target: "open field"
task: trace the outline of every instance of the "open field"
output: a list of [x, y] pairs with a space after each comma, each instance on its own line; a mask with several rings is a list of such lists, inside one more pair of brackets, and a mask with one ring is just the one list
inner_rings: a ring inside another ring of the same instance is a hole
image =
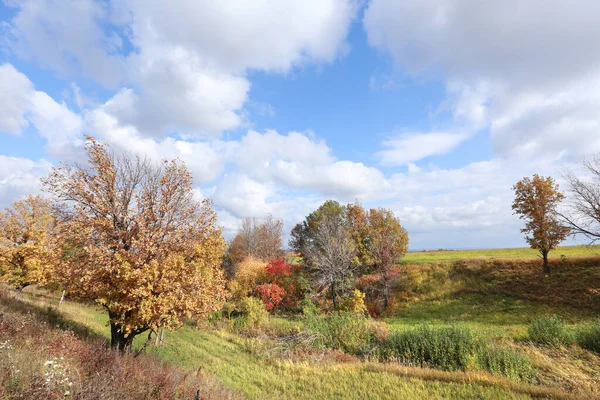
[[[432, 326], [462, 326], [470, 328], [478, 337], [502, 348], [511, 349], [531, 360], [538, 373], [535, 384], [517, 381], [479, 371], [445, 371], [377, 361], [368, 357], [360, 358], [337, 351], [291, 351], [279, 336], [287, 337], [287, 332], [299, 332], [305, 327], [302, 317], [271, 317], [266, 327], [256, 332], [234, 329], [234, 320], [202, 324], [197, 327], [188, 324], [178, 331], [165, 334], [165, 344], [147, 348], [148, 353], [183, 369], [204, 376], [213, 377], [228, 390], [249, 399], [274, 398], [418, 398], [439, 399], [466, 398], [502, 399], [539, 398], [600, 398], [600, 357], [575, 345], [563, 346], [557, 348], [534, 345], [527, 338], [527, 329], [530, 323], [538, 318], [556, 314], [565, 320], [573, 332], [587, 328], [599, 314], [597, 294], [586, 292], [588, 288], [598, 286], [600, 258], [588, 258], [552, 261], [553, 274], [543, 280], [537, 260], [476, 260], [466, 263], [403, 267], [400, 279], [406, 286], [398, 289], [409, 294], [396, 307], [395, 316], [384, 319], [391, 332], [407, 331], [426, 323]], [[86, 327], [96, 336], [108, 338], [107, 316], [96, 307], [68, 301], [60, 307], [60, 313], [76, 327]], [[58, 301], [58, 295], [29, 287], [20, 298], [43, 312]], [[140, 348], [146, 337], [138, 337], [135, 346]]]
[[[506, 248], [502, 249], [461, 250], [424, 251], [407, 253], [400, 261], [404, 264], [420, 264], [449, 262], [461, 259], [493, 259], [536, 258], [539, 256], [539, 252], [530, 248]], [[567, 257], [581, 257], [600, 256], [600, 245], [594, 245], [590, 246], [585, 245], [581, 246], [561, 246], [550, 252], [549, 258], [559, 258], [563, 255]]]

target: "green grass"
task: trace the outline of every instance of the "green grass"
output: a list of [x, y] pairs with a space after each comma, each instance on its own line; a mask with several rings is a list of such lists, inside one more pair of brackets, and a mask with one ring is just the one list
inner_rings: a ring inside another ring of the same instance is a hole
[[[463, 398], [523, 399], [531, 398], [522, 391], [515, 391], [492, 382], [487, 382], [486, 377], [474, 379], [463, 373], [451, 373], [418, 369], [381, 369], [380, 364], [355, 361], [345, 362], [328, 361], [321, 363], [306, 361], [295, 361], [264, 356], [270, 344], [255, 338], [245, 338], [223, 331], [202, 330], [187, 325], [174, 333], [166, 332], [164, 345], [149, 348], [149, 353], [194, 372], [213, 375], [227, 387], [239, 392], [249, 399], [276, 398], [303, 399], [330, 399], [343, 398], [350, 399], [379, 398], [383, 399], [414, 398], [448, 399]], [[109, 331], [106, 325], [107, 318], [100, 308], [66, 301], [59, 310], [67, 318], [85, 326], [108, 339]], [[281, 326], [293, 326], [299, 322], [276, 317], [273, 322]], [[38, 298], [32, 301], [43, 309], [50, 300]], [[139, 337], [134, 346], [140, 347], [145, 337]], [[483, 378], [483, 382], [476, 381]]]
[[[409, 252], [400, 260], [404, 264], [426, 264], [444, 262], [449, 262], [461, 259], [486, 258], [500, 258], [504, 259], [519, 258], [534, 258], [539, 256], [539, 251], [528, 248], [506, 248], [504, 249], [463, 250], [453, 250], [418, 252]], [[567, 257], [579, 257], [600, 256], [600, 245], [593, 246], [562, 246], [550, 252], [549, 258], [560, 258], [562, 254]]]
[[488, 337], [495, 338], [509, 338], [520, 339], [526, 335], [528, 325], [533, 321], [544, 316], [556, 314], [560, 315], [573, 326], [583, 326], [594, 319], [594, 314], [582, 309], [562, 308], [552, 307], [544, 304], [489, 294], [465, 293], [449, 299], [432, 300], [413, 303], [408, 303], [405, 308], [392, 318], [386, 318], [385, 321], [392, 330], [402, 330], [426, 323], [434, 325], [444, 325], [458, 323], [471, 327]]

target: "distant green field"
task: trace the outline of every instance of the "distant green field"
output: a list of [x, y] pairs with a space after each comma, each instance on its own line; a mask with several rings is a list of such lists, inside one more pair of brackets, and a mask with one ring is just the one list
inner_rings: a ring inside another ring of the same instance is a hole
[[[487, 258], [534, 258], [539, 255], [539, 251], [528, 248], [507, 248], [503, 249], [464, 250], [425, 251], [417, 252], [409, 252], [403, 257], [401, 262], [404, 264], [424, 264], [453, 261], [460, 259]], [[566, 246], [560, 247], [550, 252], [550, 258], [558, 258], [563, 255], [567, 257], [577, 257], [600, 256], [600, 245], [588, 246]]]

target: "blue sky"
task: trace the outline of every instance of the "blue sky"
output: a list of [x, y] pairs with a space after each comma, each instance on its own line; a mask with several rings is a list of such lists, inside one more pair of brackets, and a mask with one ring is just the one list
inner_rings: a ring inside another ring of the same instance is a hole
[[155, 159], [180, 157], [193, 172], [198, 196], [212, 198], [227, 237], [233, 235], [242, 217], [273, 215], [285, 221], [287, 230], [329, 197], [344, 202], [359, 200], [367, 207], [384, 206], [393, 210], [409, 231], [412, 249], [523, 246], [519, 220], [511, 214], [512, 185], [523, 176], [537, 173], [557, 176], [587, 154], [600, 151], [600, 58], [593, 44], [600, 38], [600, 9], [596, 2], [496, 1], [454, 1], [342, 0], [214, 2], [113, 0], [103, 1], [0, 0], [0, 207], [39, 189], [39, 180], [56, 162], [80, 160], [83, 134], [90, 134], [116, 147], [141, 152]]

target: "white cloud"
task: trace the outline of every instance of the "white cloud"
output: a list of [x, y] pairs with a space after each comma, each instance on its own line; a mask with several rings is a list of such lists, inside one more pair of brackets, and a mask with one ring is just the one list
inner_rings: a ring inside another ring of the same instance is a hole
[[381, 195], [382, 191], [388, 186], [383, 174], [375, 168], [359, 163], [346, 160], [336, 160], [333, 156], [331, 150], [325, 143], [298, 132], [291, 132], [285, 136], [269, 129], [264, 134], [252, 131], [242, 138], [235, 158], [240, 169], [253, 178], [261, 182], [276, 182], [290, 189], [301, 190], [314, 190], [323, 194], [352, 199], [363, 199]]
[[159, 137], [174, 131], [179, 131], [186, 135], [198, 137], [219, 137], [222, 132], [239, 126], [244, 122], [241, 113], [250, 89], [250, 83], [245, 77], [220, 72], [216, 69], [205, 67], [200, 57], [195, 53], [180, 47], [165, 46], [161, 48], [145, 49], [138, 55], [132, 56], [129, 60], [132, 79], [139, 88], [135, 93], [130, 89], [122, 90], [117, 96], [129, 96], [124, 107], [111, 110], [124, 124], [135, 124], [144, 134]]
[[[104, 106], [86, 114], [86, 123], [92, 133], [96, 134], [99, 139], [105, 141], [119, 149], [136, 152], [147, 156], [157, 162], [163, 159], [169, 159], [178, 158], [184, 161], [193, 175], [195, 183], [199, 185], [211, 182], [221, 176], [224, 170], [226, 161], [231, 158], [237, 144], [233, 142], [225, 142], [218, 140], [210, 141], [191, 141], [179, 140], [169, 137], [162, 139], [156, 139], [143, 136], [133, 125], [120, 125], [117, 119], [105, 111]], [[110, 107], [110, 102], [105, 107]]]
[[73, 159], [72, 149], [77, 146], [83, 144], [81, 136], [83, 126], [83, 122], [81, 117], [70, 110], [65, 103], [58, 103], [45, 92], [38, 91], [34, 91], [30, 100], [31, 104], [29, 112], [29, 119], [35, 126], [40, 136], [47, 140], [47, 147], [50, 154], [57, 158], [65, 160]]
[[103, 31], [100, 21], [106, 19], [108, 14], [105, 3], [89, 0], [66, 0], [62, 1], [42, 0], [22, 0], [7, 3], [18, 8], [16, 15], [8, 24], [7, 32], [10, 42], [9, 48], [23, 58], [37, 61], [41, 66], [55, 70], [64, 76], [71, 75], [89, 77], [107, 85], [116, 85], [123, 77], [124, 58], [117, 54], [120, 49], [120, 39]]
[[331, 62], [348, 47], [345, 40], [358, 8], [356, 0], [312, 0], [301, 2], [286, 0], [219, 1], [215, 2], [114, 0], [108, 4], [89, 0], [60, 2], [27, 0], [10, 4], [18, 9], [15, 17], [8, 23], [9, 47], [20, 57], [33, 59], [65, 76], [83, 75], [110, 87], [118, 83], [126, 85], [114, 98], [113, 109], [105, 108], [124, 125], [134, 125], [143, 135], [161, 138], [177, 131], [187, 137], [204, 138], [217, 138], [225, 131], [244, 125], [244, 106], [248, 100], [250, 83], [245, 74], [252, 70], [285, 73], [293, 67]]
[[434, 132], [430, 133], [406, 133], [384, 140], [382, 144], [386, 149], [381, 151], [376, 154], [382, 164], [387, 165], [402, 165], [412, 163], [434, 155], [439, 155], [448, 153], [454, 149], [461, 143], [468, 139], [471, 135], [463, 133], [439, 132]]
[[34, 90], [34, 86], [26, 76], [18, 71], [10, 64], [5, 64], [0, 67], [0, 123], [0, 131], [16, 134], [20, 134], [21, 128], [33, 124], [41, 137], [47, 140], [47, 147], [50, 154], [57, 157], [70, 159], [70, 154], [74, 145], [81, 144], [82, 122], [81, 117], [70, 110], [64, 102], [58, 103], [46, 93]]
[[167, 2], [136, 0], [122, 0], [114, 2], [123, 12], [130, 11], [130, 19], [125, 17], [132, 30], [134, 42], [143, 49], [159, 44], [174, 47], [183, 47], [201, 56], [203, 66], [233, 73], [240, 73], [250, 69], [285, 72], [294, 66], [310, 62], [331, 62], [344, 48], [349, 26], [357, 11], [357, 3], [353, 0], [309, 0], [300, 2], [293, 0], [253, 0], [241, 2], [233, 0], [213, 2], [194, 2], [179, 0]]
[[52, 166], [47, 160], [41, 160], [37, 162], [25, 158], [13, 157], [7, 157], [0, 154], [0, 208], [6, 207], [28, 194], [34, 194], [39, 192], [40, 188], [40, 178], [46, 176]]
[[457, 1], [435, 0], [426, 2], [383, 0], [372, 0], [365, 11], [363, 23], [371, 45], [391, 55], [398, 68], [416, 76], [445, 79], [448, 98], [446, 105], [452, 112], [459, 127], [467, 123], [475, 129], [490, 127], [495, 151], [505, 157], [546, 157], [555, 159], [574, 156], [586, 152], [600, 149], [598, 134], [600, 99], [597, 95], [600, 79], [600, 54], [593, 48], [600, 37], [600, 4], [592, 0], [573, 2], [521, 1]]
[[0, 132], [4, 132], [16, 135], [20, 135], [23, 128], [28, 127], [28, 122], [24, 115], [30, 106], [29, 102], [33, 89], [33, 85], [26, 76], [19, 72], [10, 64], [0, 65]]

